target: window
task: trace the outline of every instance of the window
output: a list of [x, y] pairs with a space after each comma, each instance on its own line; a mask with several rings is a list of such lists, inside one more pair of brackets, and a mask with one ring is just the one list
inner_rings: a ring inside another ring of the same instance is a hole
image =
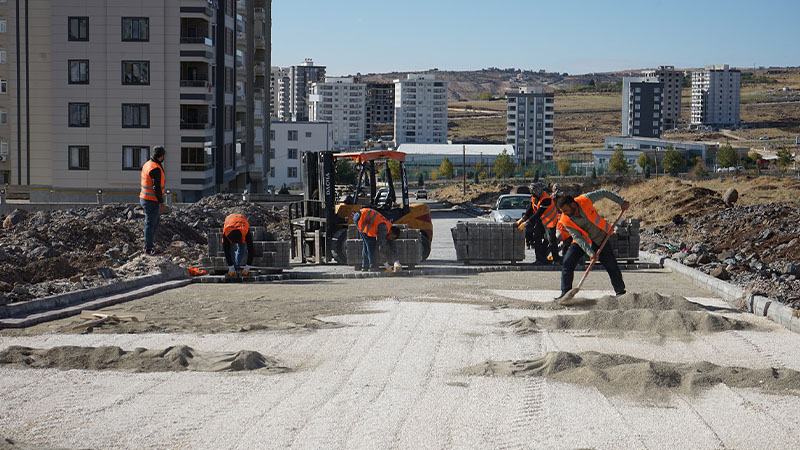
[[149, 104], [122, 104], [122, 128], [149, 128]]
[[234, 116], [233, 111], [233, 107], [231, 106], [225, 106], [225, 131], [233, 131]]
[[287, 170], [287, 174], [288, 178], [297, 178], [298, 169], [295, 167], [288, 167]]
[[268, 175], [272, 178], [276, 177], [275, 176], [275, 167], [271, 167], [270, 170], [270, 175]]
[[0, 124], [7, 124], [8, 122], [8, 111], [5, 109], [0, 109]]
[[145, 42], [149, 41], [149, 18], [139, 17], [122, 17], [122, 41]]
[[298, 139], [298, 131], [294, 130], [289, 130], [288, 133], [288, 138], [287, 136], [288, 141], [297, 141]]
[[306, 138], [308, 138], [312, 137], [312, 132], [306, 132], [305, 135]]
[[6, 94], [8, 91], [8, 84], [7, 80], [1, 79], [0, 80], [0, 94]]
[[275, 140], [275, 130], [270, 130], [270, 140], [273, 141]]
[[143, 146], [122, 146], [122, 170], [139, 170], [150, 157], [150, 151], [149, 147]]
[[210, 168], [211, 155], [210, 148], [207, 152], [205, 148], [199, 148], [185, 147], [181, 149], [181, 171], [204, 171]]
[[274, 160], [276, 156], [275, 150], [274, 148], [270, 148], [269, 155], [270, 160]]
[[226, 27], [225, 32], [225, 53], [228, 55], [233, 55], [234, 53], [233, 48], [234, 50], [234, 37], [232, 29]]
[[231, 68], [225, 68], [225, 92], [229, 93], [233, 93], [234, 91], [234, 70]]
[[68, 17], [68, 41], [89, 41], [89, 17]]
[[89, 127], [89, 103], [69, 103], [68, 108], [69, 119], [68, 126], [71, 127]]
[[224, 148], [224, 155], [225, 159], [224, 164], [225, 169], [232, 169], [234, 162], [234, 148], [232, 144], [226, 144]]
[[68, 60], [69, 71], [69, 75], [68, 84], [89, 84], [89, 60]]
[[68, 166], [69, 170], [89, 170], [89, 146], [68, 146]]
[[6, 33], [7, 31], [7, 20], [5, 19], [0, 19], [0, 33]]
[[149, 61], [122, 61], [122, 85], [150, 85], [149, 68]]
[[298, 150], [293, 148], [289, 148], [287, 158], [290, 159], [297, 159], [298, 155]]
[[7, 51], [4, 49], [0, 49], [0, 64], [6, 64], [7, 62]]

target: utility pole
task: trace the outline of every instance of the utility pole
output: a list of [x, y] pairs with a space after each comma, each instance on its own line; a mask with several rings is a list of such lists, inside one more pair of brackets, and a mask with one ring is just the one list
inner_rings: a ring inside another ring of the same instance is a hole
[[465, 144], [462, 144], [462, 165], [463, 187], [463, 194], [466, 195], [466, 165], [465, 148]]

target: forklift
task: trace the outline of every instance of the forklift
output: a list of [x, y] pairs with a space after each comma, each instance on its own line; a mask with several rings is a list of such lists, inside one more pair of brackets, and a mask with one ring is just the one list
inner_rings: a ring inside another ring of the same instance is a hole
[[[422, 235], [423, 261], [430, 255], [433, 229], [429, 206], [422, 204], [410, 204], [405, 166], [405, 153], [389, 150], [374, 150], [357, 152], [337, 153], [328, 151], [303, 153], [302, 168], [305, 181], [302, 201], [289, 204], [289, 219], [292, 257], [303, 262], [311, 261], [318, 264], [335, 262], [341, 264], [347, 264], [346, 245], [348, 226], [353, 223], [353, 215], [363, 207], [376, 209], [394, 224], [405, 224], [411, 229], [419, 229]], [[336, 161], [349, 160], [356, 164], [358, 176], [354, 192], [336, 197]], [[398, 161], [400, 166], [401, 203], [397, 203], [393, 180], [389, 166], [389, 161]], [[387, 187], [378, 188], [377, 177], [382, 164]]]

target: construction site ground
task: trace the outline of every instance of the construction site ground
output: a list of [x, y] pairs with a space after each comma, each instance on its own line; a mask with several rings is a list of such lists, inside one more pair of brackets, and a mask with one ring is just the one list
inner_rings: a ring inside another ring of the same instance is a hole
[[[761, 317], [744, 313], [664, 268], [623, 272], [629, 294], [613, 299], [607, 274], [600, 268], [589, 277], [581, 296], [592, 300], [570, 309], [551, 302], [558, 293], [559, 272], [509, 272], [421, 277], [291, 281], [271, 283], [194, 284], [115, 306], [113, 311], [145, 314], [144, 321], [104, 324], [85, 334], [71, 329], [80, 319], [64, 319], [21, 330], [0, 330], [0, 421], [0, 434], [9, 448], [474, 448], [792, 448], [800, 445], [795, 415], [799, 409], [800, 337]], [[436, 231], [431, 262], [448, 257], [447, 232], [459, 216], [434, 213]]]

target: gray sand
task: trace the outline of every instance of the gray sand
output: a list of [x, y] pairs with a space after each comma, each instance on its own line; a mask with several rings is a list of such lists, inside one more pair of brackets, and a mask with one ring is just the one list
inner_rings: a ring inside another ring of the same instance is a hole
[[285, 372], [291, 370], [280, 365], [278, 361], [253, 351], [223, 352], [202, 352], [183, 345], [168, 347], [162, 350], [148, 350], [141, 347], [127, 352], [116, 346], [100, 347], [61, 346], [48, 349], [36, 349], [18, 346], [11, 346], [0, 352], [0, 365], [17, 365], [32, 368], [56, 368], [66, 370], [74, 369], [83, 370], [113, 370], [135, 372], [164, 372], [187, 371], [216, 372], [258, 371], [272, 373]]
[[549, 309], [561, 309], [566, 306], [582, 309], [602, 310], [633, 309], [672, 310], [689, 311], [702, 311], [708, 309], [701, 305], [688, 301], [685, 297], [675, 295], [669, 296], [663, 295], [653, 292], [629, 293], [619, 296], [606, 296], [595, 299], [582, 298], [579, 291], [576, 297], [570, 300], [568, 304], [559, 304], [558, 302], [546, 303]]

